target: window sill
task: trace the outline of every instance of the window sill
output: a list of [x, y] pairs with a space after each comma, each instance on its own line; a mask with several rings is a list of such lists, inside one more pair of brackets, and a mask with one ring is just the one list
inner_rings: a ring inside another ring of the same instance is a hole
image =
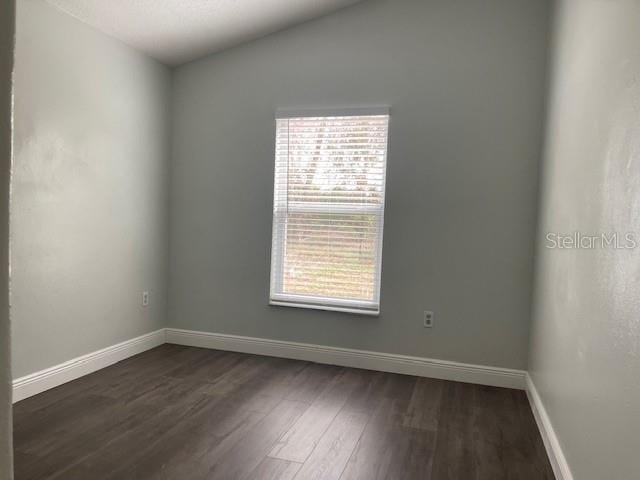
[[361, 308], [345, 306], [329, 305], [310, 303], [273, 300], [273, 299], [269, 301], [269, 305], [274, 306], [278, 306], [308, 309], [330, 311], [347, 313], [370, 316], [379, 316], [380, 312], [379, 309], [374, 310], [370, 309]]

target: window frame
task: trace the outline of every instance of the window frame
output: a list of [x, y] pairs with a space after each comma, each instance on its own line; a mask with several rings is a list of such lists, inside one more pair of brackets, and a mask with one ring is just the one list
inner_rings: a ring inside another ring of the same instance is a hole
[[[384, 217], [386, 202], [386, 184], [389, 143], [390, 108], [386, 106], [370, 107], [324, 108], [307, 108], [277, 109], [274, 122], [274, 164], [271, 251], [269, 305], [342, 312], [373, 316], [380, 315], [382, 278], [382, 267], [384, 227]], [[278, 212], [277, 207], [277, 128], [277, 120], [320, 117], [347, 117], [350, 116], [387, 116], [387, 134], [383, 159], [382, 194], [382, 203], [378, 206], [350, 205], [336, 205], [329, 202], [317, 205], [310, 205], [299, 202], [287, 203], [287, 211]], [[374, 300], [370, 301], [344, 298], [281, 293], [284, 273], [285, 254], [276, 255], [274, 245], [277, 239], [279, 245], [283, 246], [286, 233], [286, 218], [291, 213], [308, 213], [371, 214], [377, 215], [376, 262], [376, 271], [374, 289]], [[282, 214], [286, 217], [276, 222], [277, 214]]]

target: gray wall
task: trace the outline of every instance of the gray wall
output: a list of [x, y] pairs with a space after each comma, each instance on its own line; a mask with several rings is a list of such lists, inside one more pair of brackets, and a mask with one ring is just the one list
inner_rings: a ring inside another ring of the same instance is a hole
[[[525, 368], [530, 314], [538, 168], [542, 133], [549, 6], [546, 1], [516, 0], [451, 1], [437, 0], [371, 0], [323, 18], [178, 68], [174, 76], [174, 126], [171, 195], [171, 247], [169, 324], [174, 327], [399, 353], [515, 368]], [[276, 107], [388, 104], [392, 107], [382, 279], [382, 313], [379, 318], [268, 306], [274, 155], [274, 114]], [[427, 308], [437, 312], [434, 329], [422, 328], [422, 312]]]
[[571, 0], [560, 2], [556, 22], [548, 139], [544, 167], [535, 306], [531, 348], [530, 371], [561, 443], [576, 480], [635, 480], [639, 475], [638, 434], [640, 430], [640, 354], [640, 249], [552, 250], [545, 248], [544, 238], [547, 232], [571, 233], [577, 230], [585, 235], [613, 232], [634, 232], [640, 241], [640, 30], [638, 26], [640, 3], [636, 0]]
[[12, 424], [11, 403], [11, 376], [9, 305], [9, 196], [9, 186], [11, 163], [12, 78], [14, 49], [15, 4], [13, 0], [0, 2], [0, 480], [11, 480], [12, 476], [12, 439], [11, 428]]
[[[14, 377], [18, 377], [165, 326], [168, 242], [168, 208], [170, 70], [39, 0], [24, 0], [18, 4], [15, 117], [15, 158], [12, 213], [12, 293], [14, 340]], [[151, 306], [142, 308], [141, 291], [152, 290]]]

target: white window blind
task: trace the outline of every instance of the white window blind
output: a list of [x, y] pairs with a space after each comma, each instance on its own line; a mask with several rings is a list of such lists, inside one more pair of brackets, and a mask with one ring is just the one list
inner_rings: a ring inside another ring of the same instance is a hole
[[378, 110], [356, 115], [338, 115], [292, 116], [276, 118], [276, 136], [275, 175], [270, 300], [273, 304], [377, 314], [379, 307], [387, 144], [389, 115]]

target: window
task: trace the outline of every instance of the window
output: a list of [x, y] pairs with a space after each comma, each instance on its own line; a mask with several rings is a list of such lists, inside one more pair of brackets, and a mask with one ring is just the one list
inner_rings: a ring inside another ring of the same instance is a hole
[[374, 314], [379, 312], [387, 144], [389, 115], [386, 109], [367, 109], [354, 112], [333, 112], [329, 115], [316, 113], [297, 114], [293, 112], [280, 113], [276, 120], [275, 174], [270, 304]]

